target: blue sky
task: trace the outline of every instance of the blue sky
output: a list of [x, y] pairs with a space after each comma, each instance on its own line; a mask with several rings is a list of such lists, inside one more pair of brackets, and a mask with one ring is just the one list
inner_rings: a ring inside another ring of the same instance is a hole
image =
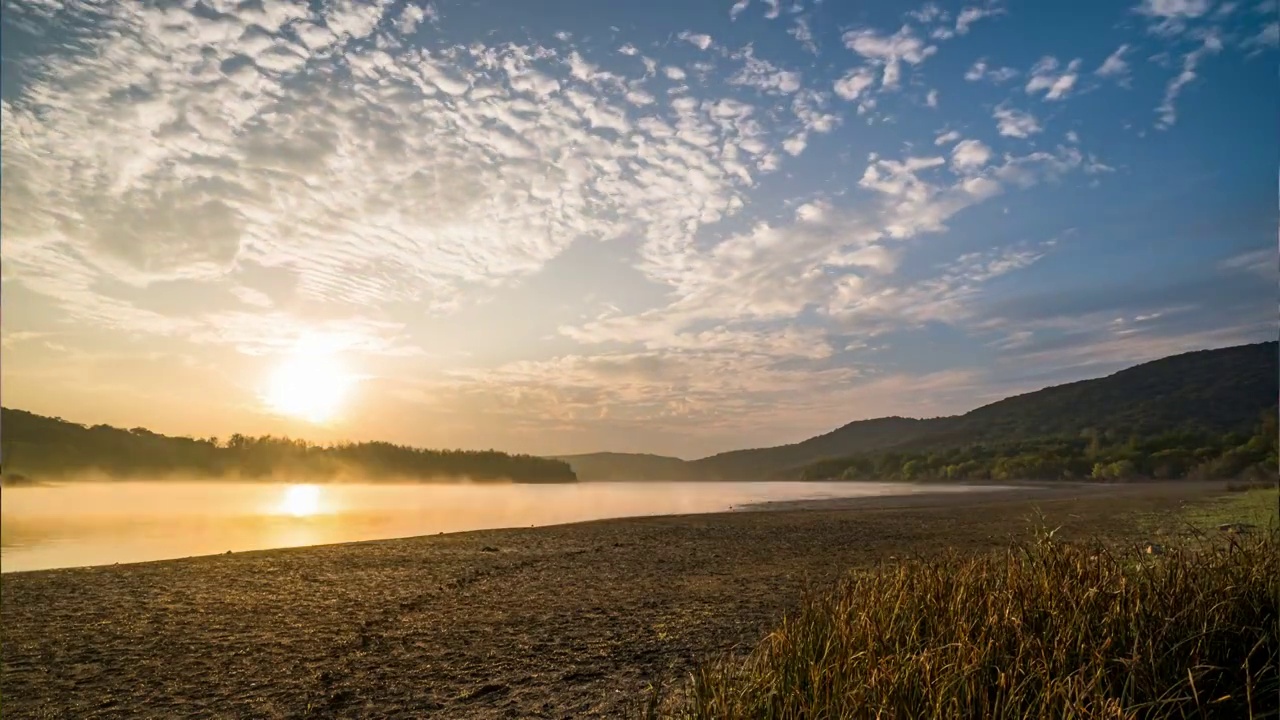
[[[1010, 394], [1100, 374], [1175, 352], [1276, 338], [1278, 110], [1276, 3], [1194, 0], [1011, 3], [782, 2], [484, 2], [98, 4], [13, 1], [3, 15], [3, 356], [5, 404], [76, 419], [206, 436], [241, 431], [554, 453], [612, 449], [696, 456], [738, 447], [794, 441], [857, 418], [956, 413]], [[283, 376], [295, 393], [334, 401], [323, 423], [279, 399]]]

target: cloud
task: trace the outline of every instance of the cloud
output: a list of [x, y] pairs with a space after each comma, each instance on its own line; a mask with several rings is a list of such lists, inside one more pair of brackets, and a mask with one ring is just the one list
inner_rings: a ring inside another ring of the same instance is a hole
[[972, 24], [984, 18], [1004, 14], [1004, 10], [990, 5], [986, 7], [966, 7], [957, 16], [955, 28], [955, 32], [960, 35], [967, 34]]
[[736, 20], [738, 15], [739, 15], [750, 5], [750, 0], [738, 0], [731, 6], [729, 14], [731, 20]]
[[688, 42], [701, 50], [707, 50], [714, 43], [711, 35], [694, 33], [685, 31], [678, 34], [677, 37], [682, 40]]
[[943, 133], [936, 137], [934, 143], [936, 145], [945, 145], [957, 141], [963, 136], [957, 131], [952, 130]]
[[782, 69], [767, 60], [756, 57], [753, 50], [749, 47], [731, 57], [743, 61], [742, 67], [727, 80], [732, 84], [752, 87], [762, 92], [787, 94], [794, 93], [802, 87], [802, 74], [796, 71]]
[[901, 64], [918, 65], [937, 51], [936, 46], [930, 45], [916, 36], [910, 27], [905, 25], [893, 35], [881, 35], [873, 30], [852, 30], [844, 33], [842, 39], [846, 47], [869, 61], [873, 67], [883, 68], [882, 85], [886, 88], [894, 88], [898, 86], [901, 74]]
[[843, 99], [852, 101], [856, 99], [875, 83], [875, 76], [869, 68], [858, 68], [850, 71], [834, 83], [834, 91]]
[[974, 302], [981, 294], [981, 286], [988, 281], [1031, 265], [1043, 257], [1043, 248], [1009, 247], [986, 253], [972, 253], [963, 255], [950, 264], [937, 276], [903, 286], [882, 284], [877, 287], [859, 287], [857, 294], [846, 298], [836, 297], [837, 303], [830, 310], [832, 315], [851, 327], [866, 329], [922, 325], [933, 322], [958, 324], [975, 318], [977, 310]]
[[[593, 355], [564, 355], [549, 360], [513, 362], [496, 368], [452, 374], [447, 381], [430, 388], [428, 393], [450, 404], [467, 404], [506, 427], [516, 424], [529, 434], [544, 437], [548, 429], [585, 431], [600, 426], [604, 417], [611, 426], [629, 429], [628, 435], [658, 427], [673, 429], [700, 449], [712, 443], [716, 450], [769, 442], [781, 427], [798, 439], [849, 421], [850, 406], [861, 417], [881, 416], [893, 411], [930, 416], [961, 410], [982, 378], [973, 369], [931, 373], [869, 372], [852, 368], [825, 368], [802, 362], [801, 367], [787, 367], [764, 355], [660, 350]], [[763, 333], [753, 338], [767, 341], [774, 335]], [[905, 407], [903, 397], [913, 398]]]
[[1247, 38], [1240, 44], [1244, 48], [1255, 52], [1260, 52], [1268, 48], [1272, 48], [1280, 46], [1280, 22], [1273, 21], [1266, 24], [1258, 33]]
[[1211, 6], [1210, 0], [1144, 0], [1135, 8], [1134, 12], [1152, 19], [1154, 23], [1148, 28], [1152, 33], [1168, 36], [1180, 34], [1186, 30], [1188, 20], [1199, 18], [1207, 14]]
[[1184, 87], [1196, 79], [1198, 66], [1205, 56], [1218, 53], [1223, 47], [1218, 35], [1211, 33], [1205, 37], [1200, 46], [1184, 55], [1181, 72], [1168, 82], [1162, 102], [1156, 109], [1159, 116], [1157, 123], [1158, 129], [1167, 129], [1173, 126], [1177, 119], [1176, 102]]
[[1042, 127], [1033, 115], [1001, 104], [994, 109], [993, 116], [996, 121], [999, 134], [1003, 136], [1024, 139], [1042, 131]]
[[767, 19], [776, 19], [780, 13], [780, 4], [781, 0], [763, 0], [767, 7], [764, 17]]
[[397, 30], [404, 35], [412, 35], [424, 19], [434, 24], [439, 22], [439, 14], [434, 4], [428, 3], [421, 5], [414, 3], [409, 3], [403, 9], [396, 24]]
[[783, 149], [789, 154], [793, 156], [799, 156], [807, 146], [807, 135], [804, 133], [800, 133], [787, 139], [783, 143]]
[[830, 94], [809, 90], [802, 90], [794, 94], [791, 106], [792, 111], [804, 132], [821, 133], [829, 133], [841, 124], [841, 116], [824, 111], [830, 98]]
[[1265, 248], [1258, 250], [1247, 252], [1228, 258], [1219, 263], [1219, 268], [1230, 271], [1243, 271], [1273, 279], [1280, 273], [1280, 256], [1275, 248]]
[[231, 289], [232, 294], [238, 299], [245, 304], [253, 307], [264, 308], [271, 308], [274, 304], [269, 296], [265, 293], [256, 289], [244, 286], [236, 286]]
[[1122, 44], [1110, 55], [1103, 62], [1095, 71], [1098, 76], [1123, 78], [1129, 74], [1129, 64], [1123, 57], [1131, 47], [1127, 44]]
[[969, 139], [961, 141], [955, 145], [952, 151], [951, 165], [958, 172], [966, 174], [984, 167], [992, 156], [991, 149], [979, 140]]
[[[971, 236], [966, 213], [1071, 173], [1083, 183], [1112, 169], [1072, 141], [997, 144], [965, 120], [921, 125], [872, 114], [866, 134], [825, 137], [905, 84], [904, 103], [934, 107], [948, 80], [909, 75], [939, 50], [932, 39], [967, 32], [995, 6], [945, 10], [929, 3], [907, 14], [906, 26], [842, 32], [846, 63], [810, 60], [822, 10], [791, 2], [754, 6], [784, 19], [776, 48], [762, 39], [737, 51], [718, 35], [596, 36], [583, 31], [458, 37], [424, 5], [316, 3], [248, 5], [221, 15], [201, 5], [71, 4], [39, 23], [69, 45], [32, 58], [2, 98], [4, 285], [41, 302], [69, 326], [208, 346], [255, 363], [317, 333], [346, 354], [400, 358], [415, 369], [385, 381], [420, 407], [476, 409], [473, 420], [505, 419], [535, 448], [551, 427], [586, 433], [661, 423], [693, 438], [726, 438], [744, 428], [844, 421], [854, 399], [900, 412], [903, 389], [936, 388], [948, 398], [968, 397], [985, 381], [973, 371], [919, 375], [881, 372], [870, 347], [938, 323], [987, 339], [990, 294], [1007, 291], [1001, 279], [1039, 262], [1049, 246], [1017, 243], [947, 258], [998, 237]], [[1079, 62], [1066, 56], [1029, 74], [1025, 91], [1054, 101], [1078, 91]], [[1043, 131], [1039, 119], [1004, 102], [992, 114], [1000, 136], [1027, 139]], [[510, 339], [502, 348], [424, 370], [427, 348], [451, 356], [479, 335]], [[1044, 346], [1046, 330], [1008, 320], [1000, 351]], [[978, 61], [963, 75], [970, 81], [1010, 82], [1019, 71]], [[1123, 315], [1126, 327], [1157, 325], [1176, 315], [1167, 304]], [[1221, 272], [1249, 280], [1262, 259], [1231, 259]], [[957, 93], [945, 110], [963, 109]], [[1067, 117], [1061, 127], [1089, 128]]]
[[[691, 336], [699, 336], [707, 326], [731, 331], [791, 324], [808, 311], [816, 311], [846, 331], [854, 327], [857, 313], [847, 313], [867, 293], [881, 293], [899, 285], [891, 278], [902, 252], [902, 241], [926, 233], [944, 232], [951, 217], [1013, 188], [1026, 187], [1077, 168], [1082, 162], [1077, 152], [1041, 153], [1005, 158], [1002, 162], [984, 167], [968, 166], [965, 174], [951, 177], [943, 157], [874, 158], [859, 182], [861, 200], [854, 206], [842, 209], [823, 199], [798, 205], [792, 223], [758, 223], [750, 229], [709, 245], [650, 243], [643, 249], [649, 262], [641, 267], [650, 278], [671, 288], [667, 305], [632, 314], [614, 315], [563, 328], [561, 333], [579, 342], [640, 344], [649, 349], [690, 348]], [[877, 309], [873, 326], [880, 327], [890, 316]], [[911, 317], [909, 307], [895, 304], [900, 318]], [[974, 270], [965, 277], [986, 277]], [[873, 305], [861, 305], [867, 313]]]
[[977, 60], [966, 72], [964, 77], [967, 81], [976, 82], [984, 79], [999, 84], [1009, 81], [1020, 74], [1016, 69], [1008, 67], [990, 68], [984, 60]]
[[1143, 0], [1135, 11], [1150, 17], [1164, 18], [1183, 17], [1193, 18], [1201, 16], [1208, 12], [1211, 4], [1208, 0]]
[[819, 52], [818, 47], [814, 39], [813, 33], [805, 16], [800, 16], [795, 19], [791, 28], [787, 31], [801, 46], [806, 51], [816, 56]]
[[1073, 59], [1059, 74], [1059, 61], [1051, 56], [1046, 56], [1036, 63], [1030, 73], [1031, 77], [1025, 87], [1025, 91], [1029, 94], [1044, 92], [1046, 100], [1052, 101], [1065, 99], [1073, 89], [1078, 78], [1078, 71], [1081, 64], [1081, 59]]
[[[403, 13], [381, 15], [381, 6], [310, 7], [270, 3], [264, 10], [212, 17], [200, 10], [124, 5], [70, 7], [55, 18], [71, 28], [77, 51], [49, 55], [27, 69], [22, 86], [6, 92], [2, 112], [5, 278], [53, 299], [68, 317], [109, 327], [220, 343], [234, 336], [217, 330], [228, 317], [174, 316], [137, 307], [112, 287], [178, 282], [238, 287], [248, 272], [282, 277], [293, 302], [321, 305], [332, 316], [349, 309], [413, 306], [417, 313], [451, 313], [462, 302], [536, 273], [574, 243], [636, 238], [655, 245], [688, 243], [701, 227], [739, 212], [761, 166], [776, 167], [799, 122], [820, 133], [838, 122], [811, 99], [792, 115], [799, 75], [776, 71], [772, 88], [788, 97], [754, 106], [700, 87], [700, 96], [660, 103], [648, 77], [625, 78], [601, 69], [575, 49], [528, 44], [409, 47], [371, 39], [405, 30]], [[228, 300], [263, 305], [257, 296], [238, 289]], [[764, 111], [791, 119], [784, 125], [765, 124]]]
[[916, 10], [910, 11], [906, 14], [907, 17], [921, 23], [931, 23], [937, 21], [944, 21], [948, 19], [948, 13], [935, 3], [931, 2], [927, 2], [920, 8]]

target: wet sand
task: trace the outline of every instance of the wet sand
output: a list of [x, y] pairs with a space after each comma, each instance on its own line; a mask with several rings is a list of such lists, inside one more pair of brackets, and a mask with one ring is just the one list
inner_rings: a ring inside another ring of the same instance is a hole
[[91, 568], [6, 574], [0, 582], [0, 710], [5, 718], [561, 718], [634, 716], [650, 681], [684, 678], [698, 660], [748, 649], [808, 589], [825, 587], [850, 569], [905, 555], [997, 549], [1027, 535], [1037, 509], [1067, 537], [1099, 536], [1122, 542], [1143, 540], [1135, 514], [1174, 512], [1185, 503], [1222, 493], [1222, 484], [1181, 483], [1160, 485], [1026, 487], [1002, 492], [851, 499], [770, 506], [769, 511], [620, 519], [541, 528], [486, 531]]

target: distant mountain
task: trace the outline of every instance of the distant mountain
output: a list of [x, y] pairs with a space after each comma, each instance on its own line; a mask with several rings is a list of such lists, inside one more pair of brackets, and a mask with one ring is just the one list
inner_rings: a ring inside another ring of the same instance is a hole
[[956, 447], [976, 443], [1006, 442], [1055, 437], [1077, 437], [1088, 430], [1105, 437], [1149, 436], [1169, 432], [1251, 434], [1263, 412], [1276, 406], [1280, 388], [1280, 365], [1276, 341], [1221, 349], [1191, 352], [1141, 364], [1102, 378], [1066, 384], [1004, 399], [958, 416], [921, 420], [894, 417], [852, 422], [829, 433], [795, 444], [723, 453], [689, 463], [704, 477], [730, 479], [761, 479], [781, 475], [821, 460], [889, 450], [924, 450]]
[[601, 452], [586, 454], [558, 456], [552, 458], [569, 464], [579, 481], [683, 481], [703, 479], [691, 464], [679, 458], [648, 454]]
[[816, 460], [878, 450], [922, 437], [947, 419], [927, 420], [899, 417], [889, 417], [852, 422], [825, 434], [793, 444], [757, 449], [749, 449], [726, 452], [690, 462], [699, 476], [726, 479], [763, 479], [779, 471], [806, 465]]

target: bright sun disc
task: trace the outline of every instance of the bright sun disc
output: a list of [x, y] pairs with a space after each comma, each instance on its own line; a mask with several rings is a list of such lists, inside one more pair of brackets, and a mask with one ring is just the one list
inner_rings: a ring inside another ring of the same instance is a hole
[[275, 370], [270, 378], [264, 400], [275, 412], [316, 423], [323, 423], [333, 419], [340, 409], [351, 382], [350, 377], [332, 358], [321, 355], [309, 355], [299, 354], [283, 361]]
[[320, 487], [313, 485], [291, 485], [285, 491], [278, 508], [279, 513], [302, 517], [317, 514], [320, 509]]

